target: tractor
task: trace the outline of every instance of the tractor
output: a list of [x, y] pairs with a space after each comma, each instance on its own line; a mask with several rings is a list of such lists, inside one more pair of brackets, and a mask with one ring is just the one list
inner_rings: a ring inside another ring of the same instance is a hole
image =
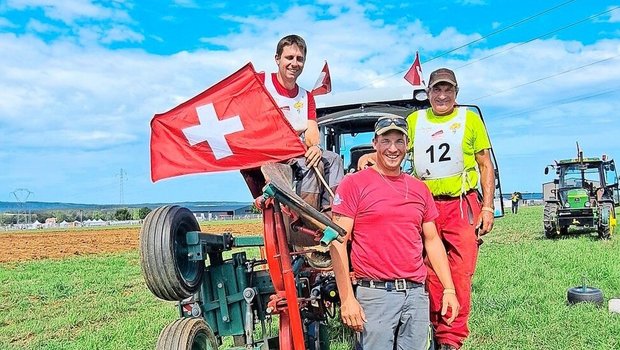
[[[295, 191], [295, 173], [288, 164], [267, 164], [258, 169], [241, 170], [241, 173], [258, 207], [263, 211], [263, 233], [251, 236], [234, 236], [230, 233], [220, 234], [201, 232], [195, 217], [188, 209], [177, 206], [159, 207], [148, 215], [141, 230], [140, 239], [141, 268], [148, 288], [160, 299], [177, 302], [180, 317], [162, 330], [156, 346], [158, 350], [218, 349], [224, 337], [231, 337], [235, 349], [294, 349], [329, 350], [328, 320], [336, 315], [339, 299], [334, 276], [330, 269], [312, 262], [313, 247], [301, 251], [289, 243], [291, 235], [309, 235], [325, 247], [345, 234], [341, 228], [333, 224], [326, 216], [304, 202]], [[342, 155], [348, 173], [355, 170], [358, 159], [364, 154], [373, 151], [370, 144], [376, 120], [383, 116], [406, 116], [416, 109], [428, 107], [428, 101], [419, 89], [418, 98], [368, 103], [356, 103], [317, 108], [318, 122], [324, 147]], [[252, 247], [260, 249], [260, 257], [250, 257], [247, 250]], [[495, 173], [499, 188], [499, 172]]]
[[614, 232], [616, 221], [615, 207], [619, 206], [618, 180], [614, 160], [604, 155], [600, 158], [596, 157], [584, 157], [583, 152], [577, 144], [577, 158], [555, 161], [555, 164], [545, 167], [545, 175], [549, 174], [550, 169], [555, 169], [557, 178], [550, 182], [543, 184], [544, 212], [543, 222], [545, 237], [554, 238], [568, 233], [569, 227], [573, 226], [585, 229], [595, 229], [601, 239], [608, 239]]

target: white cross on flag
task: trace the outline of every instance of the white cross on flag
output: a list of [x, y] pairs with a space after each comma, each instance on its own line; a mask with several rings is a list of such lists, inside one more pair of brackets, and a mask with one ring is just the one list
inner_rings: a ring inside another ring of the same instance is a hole
[[312, 91], [311, 92], [313, 96], [323, 95], [331, 92], [331, 79], [327, 62], [326, 60], [324, 66], [318, 78]]
[[414, 86], [414, 89], [421, 89], [426, 88], [425, 81], [424, 83], [418, 52], [416, 54], [414, 62], [410, 68], [405, 75], [404, 78], [406, 80], [412, 85]]
[[151, 177], [153, 182], [166, 178], [182, 175], [197, 173], [254, 168], [269, 162], [277, 162], [305, 154], [305, 147], [259, 79], [250, 62], [249, 63], [238, 71], [196, 96], [167, 112], [155, 115], [151, 122]]

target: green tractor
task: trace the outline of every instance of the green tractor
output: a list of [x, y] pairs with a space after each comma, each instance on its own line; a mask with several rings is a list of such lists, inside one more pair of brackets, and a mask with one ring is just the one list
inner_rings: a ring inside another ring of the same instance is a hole
[[561, 160], [545, 168], [545, 174], [549, 173], [549, 168], [554, 168], [558, 177], [554, 181], [543, 184], [544, 212], [544, 229], [546, 238], [554, 238], [567, 233], [570, 226], [597, 230], [600, 239], [608, 239], [613, 234], [616, 224], [616, 218], [615, 207], [619, 205], [618, 177], [616, 172], [614, 160], [607, 158], [604, 154], [601, 158], [595, 157], [583, 158], [583, 154], [578, 145], [577, 158]]

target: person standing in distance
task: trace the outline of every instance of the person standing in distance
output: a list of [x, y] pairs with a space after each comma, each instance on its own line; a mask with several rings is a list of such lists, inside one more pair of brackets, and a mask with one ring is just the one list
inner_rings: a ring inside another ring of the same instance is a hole
[[[494, 197], [495, 183], [494, 170], [490, 155], [490, 142], [480, 115], [464, 107], [456, 107], [456, 99], [459, 89], [456, 77], [452, 69], [440, 68], [430, 74], [428, 93], [431, 108], [416, 111], [408, 116], [410, 146], [412, 150], [414, 175], [426, 183], [433, 195], [439, 214], [435, 222], [441, 238], [447, 250], [448, 260], [458, 299], [462, 310], [450, 325], [441, 313], [442, 287], [436, 272], [430, 267], [427, 282], [430, 300], [431, 320], [435, 329], [435, 338], [441, 350], [459, 349], [469, 334], [468, 322], [471, 306], [471, 284], [476, 265], [480, 238], [492, 230], [494, 219]], [[482, 189], [482, 197], [477, 189], [479, 179]]]

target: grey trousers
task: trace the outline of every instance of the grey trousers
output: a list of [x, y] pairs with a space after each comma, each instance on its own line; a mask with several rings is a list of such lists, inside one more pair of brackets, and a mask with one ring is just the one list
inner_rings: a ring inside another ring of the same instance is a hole
[[429, 303], [428, 294], [423, 286], [401, 291], [388, 291], [381, 289], [362, 287], [357, 286], [356, 297], [365, 314], [367, 321], [361, 334], [356, 349], [373, 350], [377, 349], [420, 350], [429, 350], [431, 343], [431, 332], [429, 314]]
[[[330, 188], [338, 186], [344, 177], [344, 166], [342, 160], [339, 155], [332, 151], [324, 150], [320, 161], [323, 163], [324, 177]], [[300, 157], [296, 160], [306, 175], [304, 177], [301, 183], [301, 192], [320, 193], [322, 186], [317, 177], [314, 171], [306, 166], [304, 157]]]

